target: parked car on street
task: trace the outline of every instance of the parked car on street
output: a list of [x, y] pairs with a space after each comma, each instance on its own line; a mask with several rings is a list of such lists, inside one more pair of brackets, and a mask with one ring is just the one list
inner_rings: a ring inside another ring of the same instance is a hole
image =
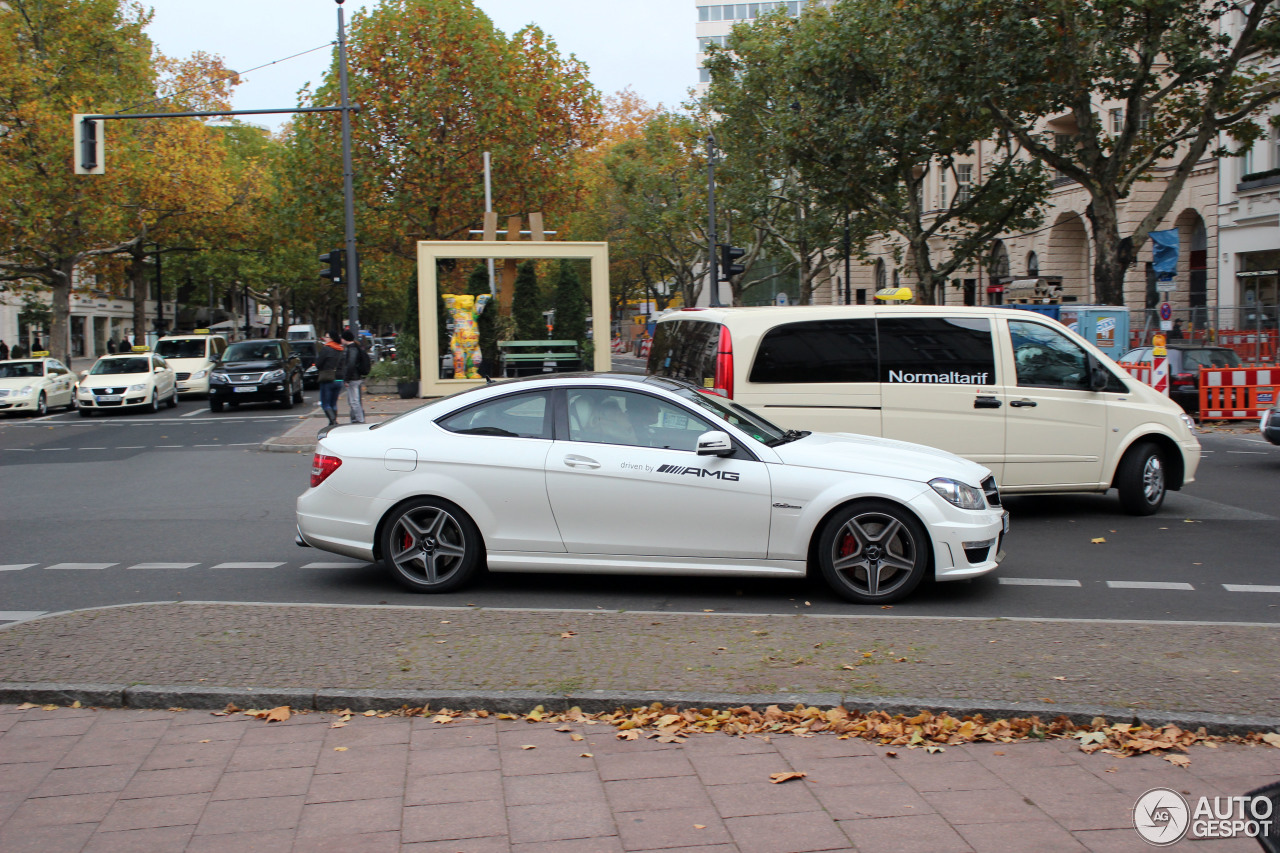
[[312, 340], [294, 340], [289, 342], [291, 348], [302, 360], [304, 387], [308, 389], [315, 389], [319, 387], [318, 371], [316, 367], [319, 342]]
[[303, 402], [303, 376], [301, 359], [292, 349], [289, 342], [281, 339], [249, 339], [230, 344], [210, 377], [209, 402], [211, 411], [220, 412], [226, 404], [237, 408], [241, 403], [262, 402], [274, 402], [283, 408], [292, 408], [293, 404]]
[[76, 407], [76, 377], [58, 360], [46, 357], [0, 361], [0, 414], [26, 412], [39, 416], [46, 414], [51, 407], [65, 406], [70, 409]]
[[310, 487], [297, 501], [298, 543], [364, 560], [382, 560], [396, 580], [415, 592], [446, 592], [472, 580], [483, 566], [492, 571], [796, 577], [819, 571], [838, 594], [854, 602], [883, 604], [909, 595], [927, 575], [939, 580], [969, 579], [997, 568], [1009, 522], [990, 470], [944, 451], [890, 439], [783, 430], [745, 408], [680, 380], [617, 374], [559, 374], [492, 383], [444, 398], [379, 424], [342, 426], [329, 431], [316, 446]]
[[[1201, 367], [1239, 367], [1243, 365], [1239, 355], [1233, 350], [1223, 347], [1200, 344], [1188, 341], [1171, 341], [1166, 345], [1169, 373], [1169, 397], [1187, 412], [1193, 414], [1199, 412], [1199, 380]], [[1152, 348], [1147, 346], [1129, 350], [1118, 360], [1122, 362], [1152, 363]]]
[[163, 358], [152, 352], [142, 350], [100, 357], [89, 370], [82, 374], [80, 379], [77, 404], [81, 417], [89, 417], [99, 411], [117, 410], [133, 407], [144, 407], [151, 412], [158, 411], [162, 402], [172, 408], [177, 405], [178, 395], [176, 373]]
[[1264, 412], [1260, 420], [1260, 429], [1264, 438], [1271, 443], [1276, 445], [1280, 445], [1280, 407], [1275, 407]]

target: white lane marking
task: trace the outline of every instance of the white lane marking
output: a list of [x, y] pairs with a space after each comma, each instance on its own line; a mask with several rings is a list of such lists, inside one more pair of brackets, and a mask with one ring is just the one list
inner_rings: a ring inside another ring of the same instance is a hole
[[154, 448], [161, 449], [179, 449], [185, 447], [182, 445], [158, 445]]
[[16, 571], [26, 569], [38, 564], [9, 564], [7, 565], [0, 565], [0, 571]]
[[1192, 584], [1183, 582], [1155, 582], [1133, 581], [1107, 581], [1106, 585], [1111, 588], [1122, 589], [1176, 590], [1185, 590], [1192, 591], [1196, 588]]
[[1269, 455], [1264, 451], [1249, 451], [1227, 450], [1226, 453], [1233, 454], [1260, 455]]
[[4, 448], [5, 450], [13, 452], [34, 452], [34, 449], [30, 448]]
[[1280, 586], [1274, 585], [1232, 584], [1222, 584], [1225, 590], [1231, 592], [1250, 592], [1273, 593], [1280, 593]]
[[197, 444], [192, 447], [199, 448], [221, 447], [225, 445], [219, 444]]
[[146, 449], [145, 446], [118, 446], [114, 449]]
[[282, 562], [227, 562], [211, 566], [215, 569], [271, 569], [285, 564]]
[[48, 451], [68, 451], [72, 448], [66, 447], [57, 447], [55, 448], [41, 448], [41, 450]]
[[203, 413], [201, 409], [197, 409], [182, 415], [180, 417], [184, 418], [188, 418], [194, 416], [199, 415]]
[[0, 621], [15, 622], [26, 621], [40, 616], [48, 611], [0, 611]]
[[302, 568], [306, 569], [311, 568], [319, 569], [342, 568], [351, 568], [362, 567], [367, 564], [363, 563], [341, 562], [314, 562], [303, 565]]
[[106, 450], [106, 447], [81, 447], [80, 450]]
[[234, 443], [226, 445], [231, 447], [240, 446], [251, 446], [256, 447], [261, 445], [261, 442], [249, 442], [247, 443]]
[[1004, 577], [999, 577], [999, 583], [1003, 585], [1034, 586], [1061, 587], [1081, 587], [1081, 581], [1072, 579], [1055, 579]]
[[200, 563], [169, 563], [156, 562], [152, 563], [140, 563], [126, 567], [129, 569], [185, 569], [197, 566]]
[[47, 570], [99, 570], [108, 568], [118, 563], [75, 563], [69, 562], [51, 565], [46, 567]]

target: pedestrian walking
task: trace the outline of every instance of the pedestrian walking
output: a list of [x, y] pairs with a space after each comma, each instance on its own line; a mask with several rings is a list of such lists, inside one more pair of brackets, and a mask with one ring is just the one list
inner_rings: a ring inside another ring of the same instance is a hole
[[128, 337], [122, 334], [120, 345], [117, 352], [124, 353], [130, 352], [132, 348]]
[[35, 335], [33, 339], [31, 350], [33, 352], [38, 352], [43, 350], [43, 349], [39, 335]]
[[368, 375], [371, 366], [369, 356], [356, 341], [354, 332], [349, 328], [343, 330], [342, 337], [344, 346], [343, 377], [350, 414], [351, 424], [365, 424], [365, 415], [362, 404], [364, 377]]
[[108, 338], [106, 345], [106, 347], [108, 354], [115, 354], [116, 350], [115, 342], [113, 338]]
[[7, 344], [0, 338], [0, 360], [7, 360], [9, 357], [9, 348]]
[[320, 405], [328, 420], [326, 429], [337, 424], [337, 400], [343, 385], [343, 380], [338, 374], [343, 364], [345, 352], [343, 347], [338, 341], [338, 332], [330, 331], [324, 334], [318, 351], [316, 363]]
[[1183, 321], [1181, 318], [1175, 320], [1169, 336], [1170, 340], [1180, 340], [1184, 338], [1184, 332], [1182, 327]]

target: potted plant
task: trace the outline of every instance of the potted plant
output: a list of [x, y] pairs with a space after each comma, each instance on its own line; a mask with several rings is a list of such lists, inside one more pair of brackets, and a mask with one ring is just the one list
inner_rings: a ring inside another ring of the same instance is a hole
[[381, 361], [374, 365], [366, 381], [366, 387], [395, 385], [396, 390], [402, 399], [409, 399], [418, 397], [420, 375], [416, 360], [405, 355], [393, 360]]

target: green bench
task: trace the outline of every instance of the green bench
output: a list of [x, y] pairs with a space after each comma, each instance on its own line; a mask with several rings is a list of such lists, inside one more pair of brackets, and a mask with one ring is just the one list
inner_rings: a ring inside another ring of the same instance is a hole
[[574, 340], [528, 340], [524, 341], [498, 341], [500, 370], [503, 378], [549, 372], [561, 372], [581, 370], [582, 356], [578, 342]]

